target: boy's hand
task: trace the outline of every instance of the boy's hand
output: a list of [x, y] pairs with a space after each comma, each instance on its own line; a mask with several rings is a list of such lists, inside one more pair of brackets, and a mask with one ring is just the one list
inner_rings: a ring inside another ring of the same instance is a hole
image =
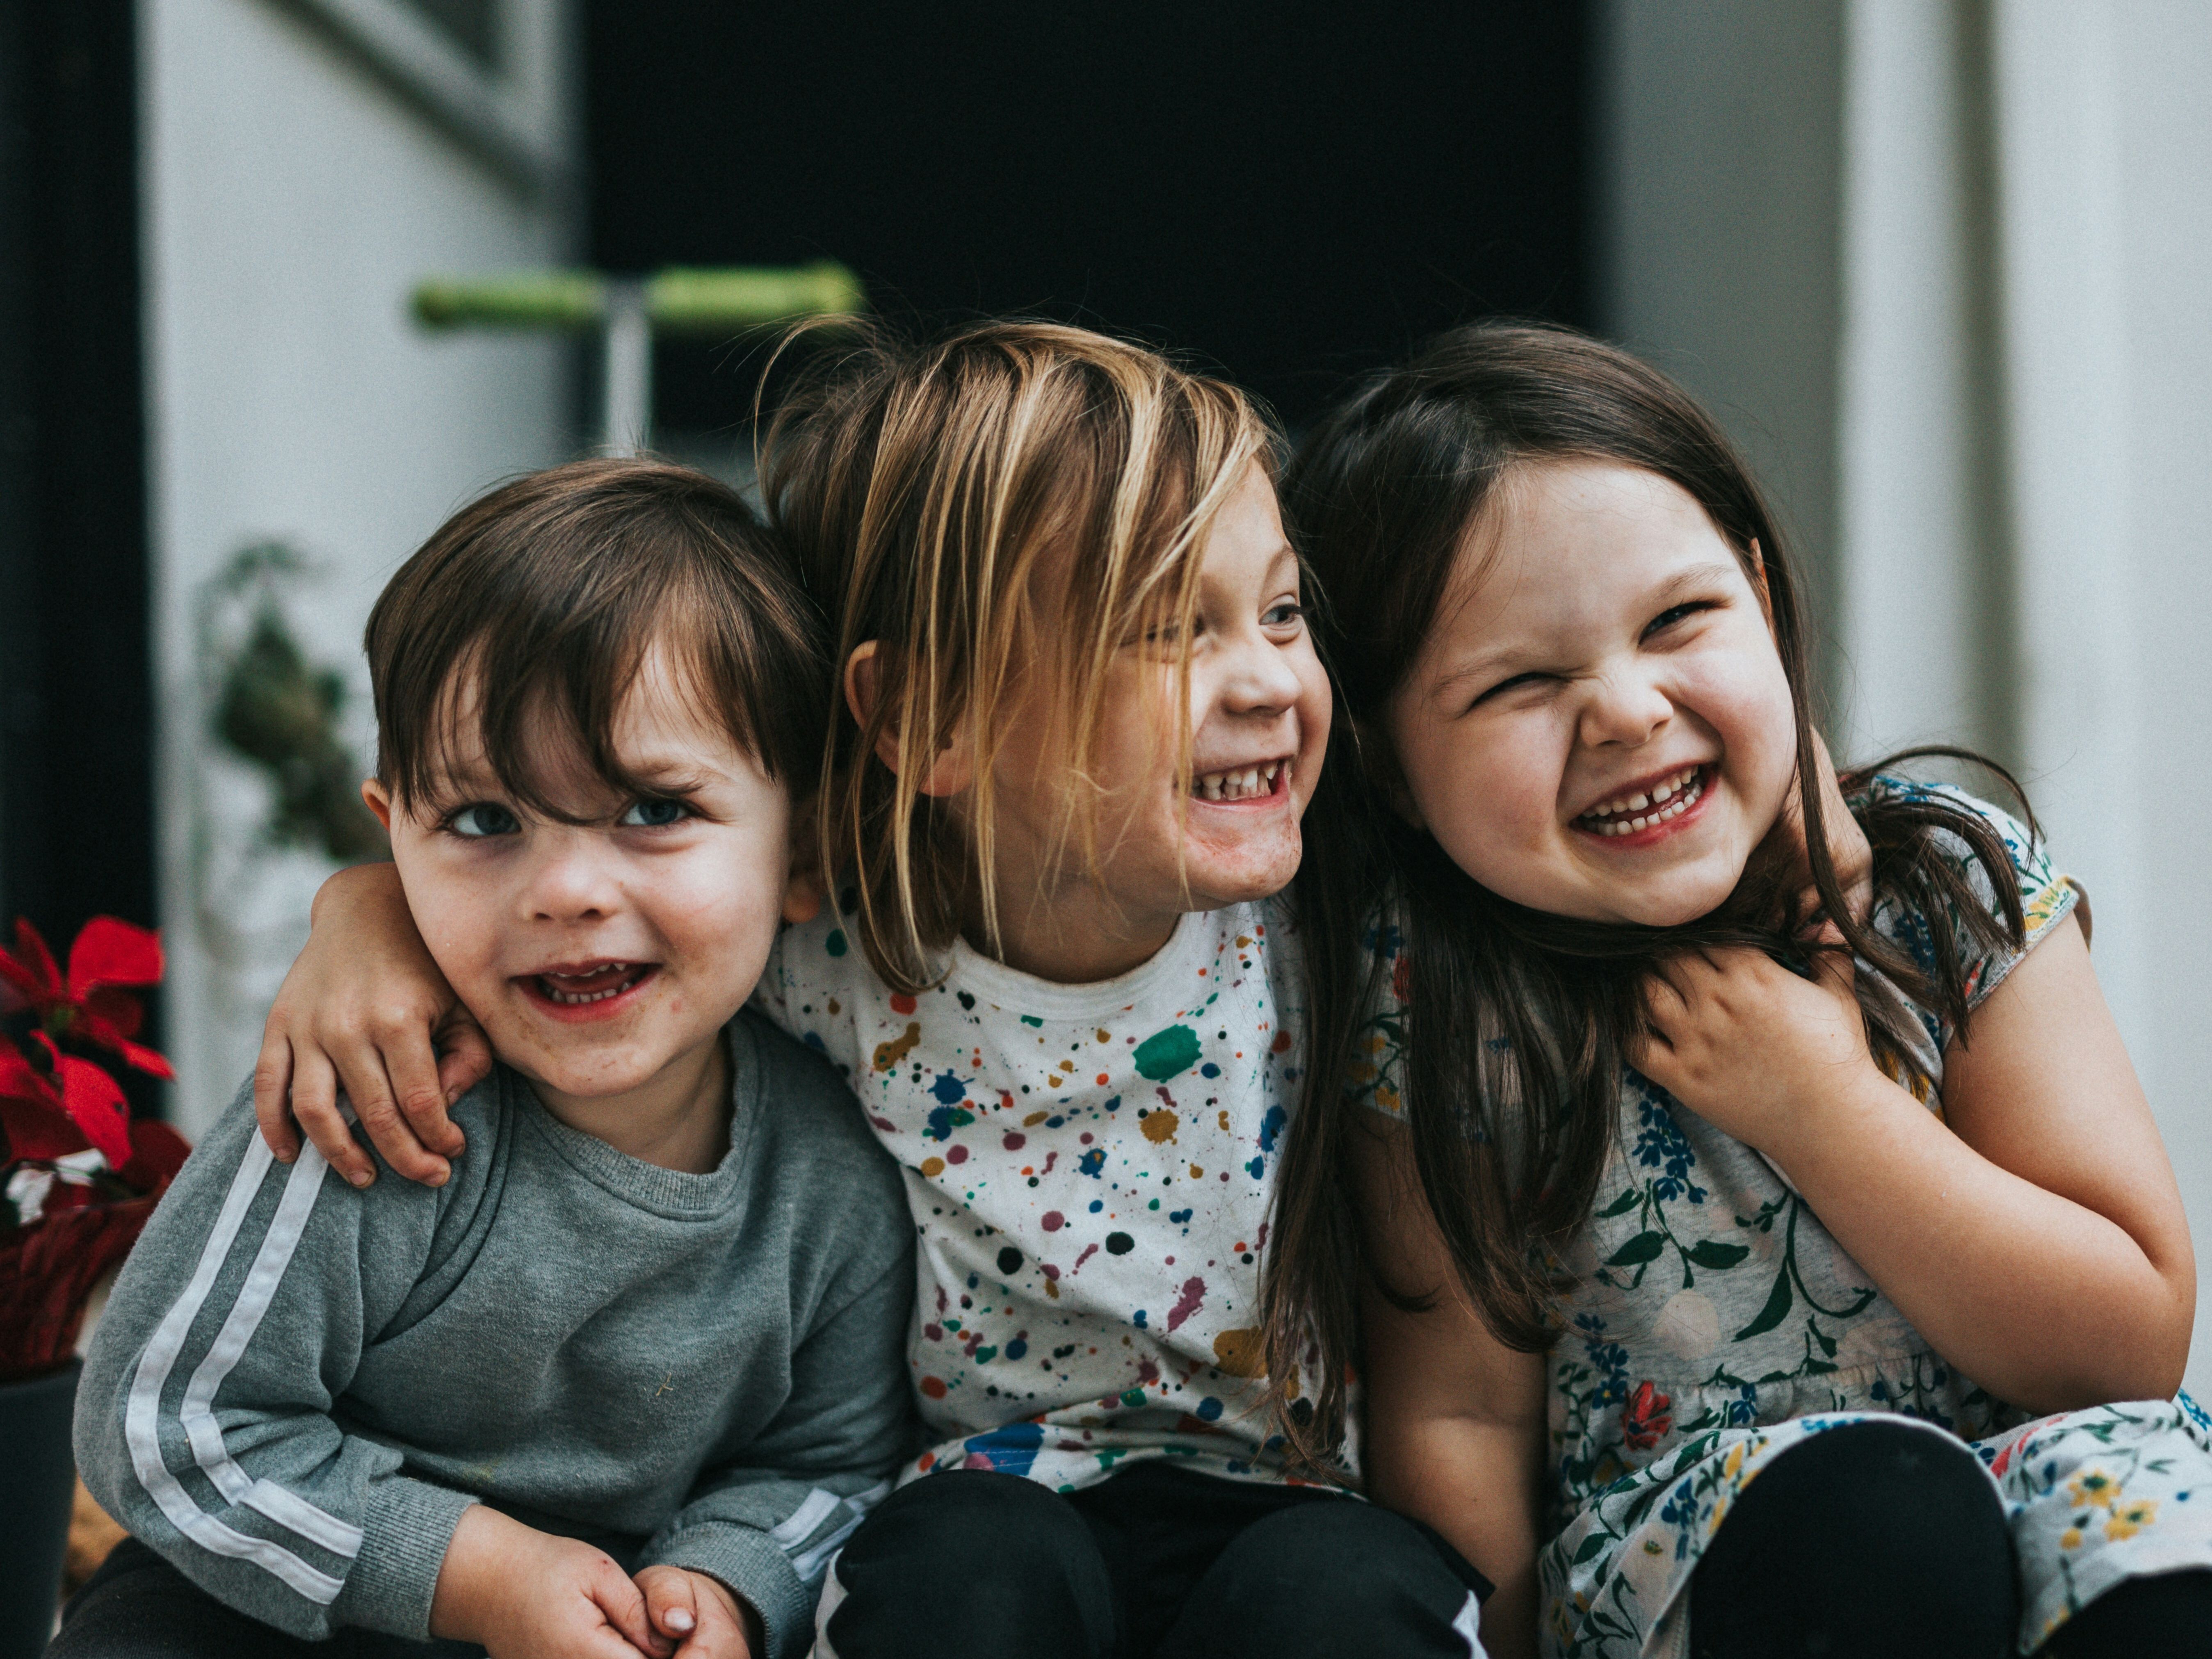
[[1895, 1093], [1895, 1086], [1875, 1065], [1866, 1042], [1863, 1018], [1853, 994], [1853, 965], [1840, 950], [1818, 953], [1815, 980], [1802, 979], [1756, 949], [1737, 949], [1674, 957], [1646, 993], [1646, 1012], [1654, 1033], [1631, 1058], [1637, 1068], [1714, 1126], [1764, 1152], [1784, 1159], [1792, 1137], [1814, 1132], [1825, 1110], [1870, 1086]]
[[644, 1596], [653, 1630], [673, 1642], [675, 1659], [757, 1659], [767, 1651], [759, 1613], [714, 1577], [669, 1565], [653, 1565], [639, 1571], [635, 1582]]
[[288, 974], [270, 1015], [254, 1079], [255, 1108], [262, 1134], [280, 1161], [297, 1156], [301, 1129], [341, 1176], [359, 1188], [375, 1178], [374, 1162], [358, 1146], [336, 1103], [342, 1086], [375, 1147], [400, 1175], [433, 1185], [443, 1184], [465, 1142], [446, 1108], [489, 1071], [491, 1055], [481, 1031], [459, 1005], [420, 939], [392, 864], [359, 866], [331, 875], [316, 896], [310, 940]]
[[641, 1590], [607, 1553], [587, 1544], [538, 1531], [484, 1505], [466, 1510], [449, 1546], [435, 1589], [429, 1626], [433, 1637], [476, 1643], [498, 1659], [667, 1659], [675, 1648], [652, 1628]]

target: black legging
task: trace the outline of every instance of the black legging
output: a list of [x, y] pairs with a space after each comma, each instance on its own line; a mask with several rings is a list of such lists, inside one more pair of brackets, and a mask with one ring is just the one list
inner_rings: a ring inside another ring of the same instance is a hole
[[[1966, 1445], [1898, 1424], [1859, 1423], [1813, 1435], [1759, 1474], [1730, 1510], [1692, 1580], [1691, 1643], [1693, 1659], [1998, 1659], [2017, 1652], [2018, 1595], [2012, 1546], [2002, 1503]], [[2074, 1618], [2038, 1651], [2037, 1659], [2197, 1659], [2212, 1655], [2212, 1569], [2124, 1582]]]
[[1477, 1598], [1489, 1588], [1441, 1537], [1419, 1523], [1358, 1500], [1312, 1487], [1227, 1480], [1152, 1459], [1068, 1497], [1006, 1473], [962, 1470], [930, 1475], [893, 1493], [850, 1540], [835, 1569], [842, 1598], [825, 1631], [836, 1659], [1466, 1659], [1476, 1650]]

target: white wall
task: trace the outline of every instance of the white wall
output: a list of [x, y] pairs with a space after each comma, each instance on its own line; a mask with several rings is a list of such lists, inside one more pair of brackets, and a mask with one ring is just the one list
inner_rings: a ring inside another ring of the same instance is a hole
[[1747, 454], [1772, 497], [1809, 577], [1816, 617], [1826, 617], [1834, 533], [1835, 391], [1840, 280], [1838, 205], [1842, 100], [1843, 0], [1613, 0], [1598, 9], [1598, 249], [1601, 326], [1680, 380], [1715, 412]]
[[558, 263], [569, 251], [563, 213], [504, 180], [292, 11], [261, 0], [142, 0], [145, 231], [159, 696], [161, 713], [163, 904], [173, 959], [167, 1005], [181, 1126], [195, 1133], [226, 1103], [252, 1064], [265, 998], [305, 931], [305, 900], [325, 866], [302, 855], [267, 863], [252, 882], [217, 900], [254, 936], [252, 960], [233, 971], [212, 960], [195, 915], [196, 830], [216, 840], [214, 863], [230, 861], [259, 804], [248, 775], [210, 753], [193, 637], [199, 585], [246, 540], [281, 537], [325, 564], [325, 577], [303, 591], [294, 615], [313, 654], [345, 668], [367, 734], [360, 628], [385, 577], [455, 505], [501, 475], [561, 459], [570, 447], [568, 348], [543, 339], [422, 337], [403, 309], [412, 279], [425, 273]]
[[[2212, 685], [2202, 670], [2212, 630], [2212, 568], [2199, 483], [2212, 450], [2212, 9], [2193, 0], [1609, 0], [1603, 244], [1615, 263], [1608, 325], [1717, 404], [1827, 565], [1838, 750], [1863, 757], [1907, 742], [1948, 738], [1984, 747], [2021, 768], [2061, 860], [2094, 897], [2097, 967], [2160, 1121], [2190, 1208], [2200, 1261], [2212, 1271], [2212, 887], [2200, 829], [2212, 816]], [[2202, 1297], [2191, 1387], [2212, 1394], [2212, 1293]]]

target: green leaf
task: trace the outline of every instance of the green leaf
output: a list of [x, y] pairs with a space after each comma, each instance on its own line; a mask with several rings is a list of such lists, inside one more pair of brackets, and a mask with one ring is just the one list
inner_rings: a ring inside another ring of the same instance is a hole
[[1719, 1270], [1731, 1268], [1743, 1261], [1750, 1254], [1748, 1246], [1727, 1244], [1707, 1239], [1698, 1242], [1689, 1251], [1690, 1260], [1698, 1267]]
[[1632, 1188], [1623, 1194], [1608, 1206], [1595, 1212], [1599, 1218], [1618, 1218], [1634, 1209], [1642, 1200], [1643, 1195], [1640, 1190]]
[[1774, 1330], [1790, 1313], [1794, 1300], [1786, 1265], [1777, 1275], [1774, 1287], [1760, 1313], [1749, 1324], [1735, 1334], [1732, 1340], [1740, 1341]]
[[1595, 1532], [1586, 1539], [1577, 1549], [1571, 1565], [1580, 1566], [1595, 1559], [1602, 1553], [1611, 1540], [1603, 1532]]
[[1604, 1265], [1611, 1267], [1633, 1267], [1647, 1263], [1654, 1260], [1661, 1254], [1666, 1244], [1666, 1234], [1655, 1231], [1647, 1231], [1631, 1239], [1610, 1257]]

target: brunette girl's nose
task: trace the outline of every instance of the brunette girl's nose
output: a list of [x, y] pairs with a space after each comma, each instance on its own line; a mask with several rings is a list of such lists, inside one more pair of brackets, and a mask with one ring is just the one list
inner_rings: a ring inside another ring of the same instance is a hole
[[1672, 701], [1649, 678], [1633, 675], [1593, 681], [1579, 720], [1581, 741], [1591, 746], [1613, 744], [1633, 748], [1649, 741], [1673, 718]]

